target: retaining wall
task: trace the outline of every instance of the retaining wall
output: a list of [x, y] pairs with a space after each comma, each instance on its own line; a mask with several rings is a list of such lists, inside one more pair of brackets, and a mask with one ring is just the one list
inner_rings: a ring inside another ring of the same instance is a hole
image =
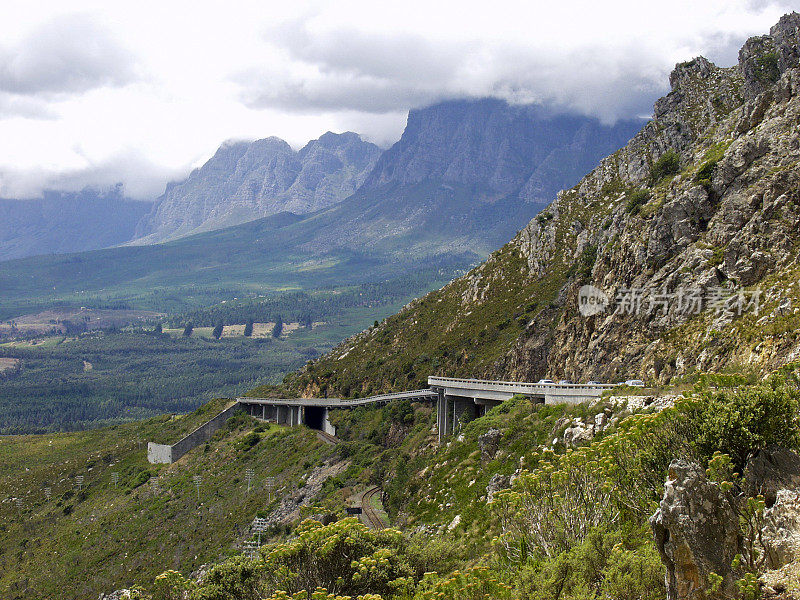
[[199, 427], [171, 446], [148, 442], [148, 461], [153, 464], [161, 463], [168, 464], [176, 461], [193, 448], [209, 440], [226, 422], [232, 416], [242, 408], [238, 403], [234, 403], [207, 422]]

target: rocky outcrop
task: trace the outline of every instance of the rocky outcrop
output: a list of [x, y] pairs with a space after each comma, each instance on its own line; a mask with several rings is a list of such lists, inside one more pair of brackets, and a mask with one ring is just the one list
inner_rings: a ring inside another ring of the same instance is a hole
[[[735, 482], [730, 490], [724, 491], [720, 484], [708, 480], [704, 471], [699, 465], [685, 460], [676, 460], [671, 463], [663, 497], [658, 510], [650, 520], [655, 542], [667, 571], [666, 582], [669, 600], [709, 599], [739, 597], [735, 582], [744, 574], [734, 561], [737, 554], [747, 555], [746, 528], [741, 525], [748, 499], [763, 493], [766, 507], [762, 519], [755, 519], [759, 532], [753, 539], [757, 555], [754, 560], [763, 561], [764, 567], [778, 570], [800, 557], [800, 456], [786, 449], [772, 446], [753, 454], [747, 461], [742, 482]], [[721, 584], [716, 588], [711, 584], [714, 577], [722, 577]]]
[[495, 473], [488, 482], [486, 490], [486, 501], [489, 505], [494, 501], [495, 495], [500, 491], [509, 487], [511, 483], [511, 479], [509, 476], [505, 476], [498, 473]]
[[[656, 546], [667, 569], [666, 582], [668, 600], [700, 600], [735, 597], [737, 593], [735, 582], [737, 573], [733, 572], [731, 565], [735, 556], [741, 551], [741, 540], [738, 515], [723, 497], [718, 484], [708, 481], [703, 470], [699, 465], [683, 460], [677, 460], [671, 463], [663, 497], [656, 514], [649, 520], [653, 529]], [[711, 574], [723, 577], [721, 584], [716, 592], [711, 591]]]
[[328, 132], [296, 152], [283, 140], [273, 137], [250, 142], [237, 142], [224, 144], [209, 161], [182, 182], [170, 184], [149, 215], [138, 224], [137, 233], [141, 243], [149, 243], [232, 225], [283, 212], [304, 214], [331, 206], [353, 193], [368, 175], [381, 152], [376, 145], [363, 141], [356, 133], [335, 134]]
[[495, 428], [491, 428], [485, 433], [479, 436], [478, 443], [480, 448], [482, 461], [486, 462], [492, 460], [495, 456], [499, 448], [503, 435], [501, 431]]
[[340, 461], [336, 462], [326, 461], [320, 466], [315, 468], [303, 478], [303, 484], [300, 488], [287, 493], [281, 500], [278, 506], [265, 517], [267, 526], [289, 524], [299, 518], [301, 509], [311, 504], [321, 490], [324, 484], [329, 478], [339, 476], [350, 465], [350, 461]]

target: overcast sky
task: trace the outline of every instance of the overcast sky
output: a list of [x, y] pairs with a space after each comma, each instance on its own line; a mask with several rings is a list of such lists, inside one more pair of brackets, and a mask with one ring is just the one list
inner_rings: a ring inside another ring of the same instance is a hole
[[249, 139], [277, 135], [297, 147], [327, 131], [352, 130], [385, 147], [400, 137], [408, 109], [444, 99], [493, 96], [516, 102], [539, 102], [606, 120], [649, 114], [654, 100], [668, 90], [667, 75], [676, 62], [701, 54], [726, 67], [734, 63], [738, 49], [747, 36], [766, 33], [782, 14], [800, 7], [800, 1], [738, 2], [733, 0], [585, 1], [423, 1], [383, 2], [379, 0], [320, 2], [138, 0], [134, 2], [3, 0], [0, 13], [0, 197], [31, 197], [45, 188], [68, 189], [124, 183], [129, 196], [152, 199], [160, 194], [166, 181], [182, 177], [205, 161], [226, 139]]

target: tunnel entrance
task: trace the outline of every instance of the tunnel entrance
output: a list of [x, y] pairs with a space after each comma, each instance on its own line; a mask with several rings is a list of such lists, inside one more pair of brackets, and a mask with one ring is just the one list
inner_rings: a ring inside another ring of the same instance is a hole
[[325, 407], [311, 406], [306, 406], [304, 409], [304, 424], [312, 429], [324, 431]]

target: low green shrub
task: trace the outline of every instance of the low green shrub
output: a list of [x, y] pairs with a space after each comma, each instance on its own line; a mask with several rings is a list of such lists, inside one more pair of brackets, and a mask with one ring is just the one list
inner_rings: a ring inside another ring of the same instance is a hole
[[644, 189], [640, 189], [631, 193], [631, 194], [628, 198], [626, 206], [626, 212], [630, 214], [637, 214], [641, 208], [641, 207], [645, 205], [650, 201], [651, 195], [649, 191]]
[[666, 178], [676, 175], [680, 170], [680, 155], [675, 151], [670, 149], [660, 156], [653, 164], [651, 168], [650, 178], [653, 185], [657, 184]]

